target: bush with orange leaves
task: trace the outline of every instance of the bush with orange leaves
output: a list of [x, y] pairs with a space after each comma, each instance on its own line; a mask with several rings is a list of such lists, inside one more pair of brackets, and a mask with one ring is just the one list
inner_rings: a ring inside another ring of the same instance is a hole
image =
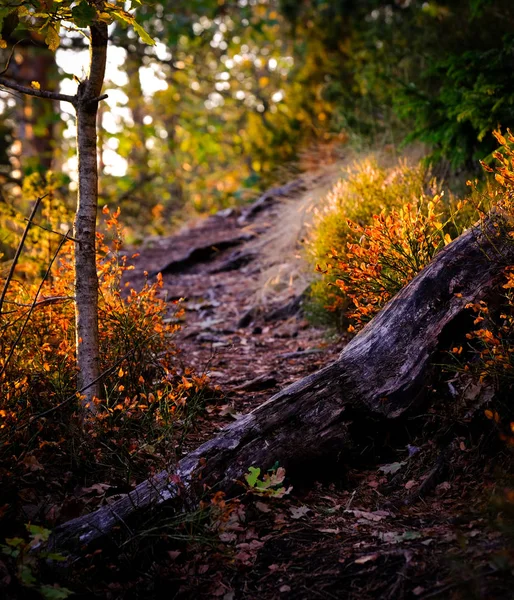
[[78, 465], [102, 464], [132, 474], [139, 467], [147, 473], [148, 463], [165, 461], [164, 455], [176, 450], [185, 425], [191, 423], [192, 413], [199, 408], [207, 381], [181, 365], [179, 354], [171, 339], [178, 329], [182, 311], [176, 306], [170, 315], [168, 304], [162, 296], [162, 277], [152, 283], [146, 282], [139, 292], [124, 284], [122, 294], [122, 276], [133, 268], [121, 253], [121, 227], [118, 220], [119, 210], [113, 213], [104, 208], [106, 234], [112, 239], [108, 245], [104, 234], [97, 234], [97, 249], [100, 292], [99, 303], [99, 325], [104, 395], [96, 401], [96, 412], [83, 420], [79, 414], [79, 399], [75, 391], [76, 379], [73, 291], [73, 241], [66, 242], [43, 283], [13, 279], [8, 287], [0, 319], [0, 458], [8, 472], [20, 457], [30, 455], [42, 462], [47, 448]]
[[[514, 265], [505, 268], [505, 278], [500, 287], [498, 297], [493, 303], [482, 300], [467, 306], [474, 314], [474, 324], [477, 328], [466, 336], [468, 343], [468, 352], [463, 351], [463, 346], [452, 348], [452, 353], [459, 369], [470, 374], [481, 384], [492, 388], [494, 393], [485, 411], [485, 416], [496, 424], [501, 438], [510, 446], [514, 448], [514, 407], [512, 403], [512, 393], [514, 389]], [[498, 216], [498, 226], [508, 225], [508, 235], [514, 244], [514, 232], [512, 228], [514, 217], [514, 136], [509, 130], [506, 138], [498, 130], [494, 134], [501, 147], [493, 156], [498, 164], [492, 167], [482, 163], [485, 170], [494, 174], [496, 180], [501, 186], [495, 193], [496, 207], [495, 211]]]
[[[351, 234], [341, 258], [336, 248], [329, 253], [326, 268], [319, 271], [330, 276], [339, 292], [329, 310], [339, 310], [343, 305], [350, 332], [360, 329], [403, 287], [430, 262], [436, 253], [450, 241], [454, 220], [444, 219], [444, 208], [441, 195], [436, 195], [429, 199], [423, 197], [400, 208], [394, 208], [373, 216], [371, 224], [364, 226], [350, 220], [346, 221]], [[459, 202], [457, 211], [463, 207]]]
[[352, 222], [363, 227], [373, 225], [373, 215], [401, 208], [405, 202], [415, 203], [426, 194], [433, 195], [441, 192], [441, 188], [422, 164], [410, 165], [403, 161], [389, 168], [383, 167], [373, 158], [367, 157], [352, 164], [314, 211], [313, 222], [306, 240], [306, 249], [312, 263], [319, 266], [318, 271], [325, 275], [311, 285], [311, 300], [309, 308], [312, 317], [319, 321], [335, 325], [340, 329], [348, 324], [345, 315], [347, 303], [345, 296], [335, 284], [337, 277], [331, 266], [334, 262], [333, 254], [337, 254], [337, 261], [345, 261], [347, 243], [354, 241], [354, 235], [347, 222]]

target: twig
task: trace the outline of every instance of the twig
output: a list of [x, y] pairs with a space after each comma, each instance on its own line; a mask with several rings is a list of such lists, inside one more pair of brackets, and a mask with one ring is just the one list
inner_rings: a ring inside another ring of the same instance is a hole
[[[75, 238], [67, 234], [64, 234], [58, 231], [56, 231], [52, 229], [41, 225], [37, 223], [32, 223], [34, 226], [46, 231], [62, 237], [66, 237], [70, 240], [76, 243], [80, 242]], [[28, 221], [29, 219], [28, 218], [24, 218], [24, 220]]]
[[[53, 296], [39, 301], [35, 303], [35, 308], [46, 305], [55, 304], [66, 301], [73, 301], [75, 297], [71, 296]], [[9, 305], [14, 305], [18, 307], [27, 308], [31, 307], [33, 304], [28, 304], [11, 301], [4, 302]], [[4, 311], [4, 315], [11, 314], [18, 311], [14, 309], [9, 311]]]
[[0, 76], [5, 74], [8, 70], [13, 57], [16, 46], [21, 43], [21, 40], [18, 40], [13, 46], [12, 48], [4, 69], [0, 72]]
[[94, 104], [92, 103], [97, 103], [108, 98], [108, 94], [104, 94], [97, 97], [91, 99], [86, 102], [87, 105]]
[[49, 274], [54, 262], [66, 240], [69, 239], [65, 235], [61, 240], [40, 283], [37, 291], [34, 297], [34, 300], [27, 314], [27, 316], [20, 330], [16, 339], [11, 347], [8, 355], [0, 372], [0, 379], [4, 373], [8, 364], [13, 355], [17, 345], [19, 342], [30, 319], [33, 311], [37, 303], [39, 294], [45, 281]]
[[42, 196], [37, 198], [30, 215], [27, 221], [28, 221], [17, 249], [8, 274], [6, 278], [0, 298], [0, 316], [2, 313], [3, 305], [8, 288], [14, 274], [15, 268], [22, 251], [29, 230], [38, 208], [41, 202], [48, 194]]
[[13, 90], [28, 95], [51, 100], [68, 102], [74, 105], [76, 104], [76, 96], [72, 96], [51, 91], [37, 89], [21, 85], [5, 77], [0, 76], [0, 85], [8, 89]]

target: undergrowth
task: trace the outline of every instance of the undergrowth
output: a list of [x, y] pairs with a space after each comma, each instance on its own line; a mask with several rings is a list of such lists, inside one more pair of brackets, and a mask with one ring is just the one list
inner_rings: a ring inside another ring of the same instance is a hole
[[[7, 503], [0, 511], [4, 526], [31, 497], [30, 519], [51, 526], [66, 508], [46, 505], [47, 486], [60, 479], [60, 489], [52, 492], [63, 497], [78, 486], [89, 490], [98, 502], [111, 491], [129, 489], [138, 481], [175, 460], [188, 431], [193, 427], [208, 393], [208, 380], [184, 364], [173, 338], [180, 327], [183, 312], [179, 304], [167, 302], [162, 293], [162, 279], [159, 275], [154, 282], [147, 281], [140, 290], [132, 289], [126, 279], [133, 267], [128, 256], [122, 253], [119, 212], [104, 208], [105, 232], [97, 234], [97, 265], [100, 285], [99, 320], [103, 395], [95, 400], [95, 409], [84, 416], [76, 388], [75, 343], [73, 295], [73, 241], [59, 234], [62, 243], [51, 255], [52, 267], [26, 268], [26, 261], [21, 262], [7, 288], [0, 318], [0, 480]], [[28, 242], [23, 252], [32, 259], [37, 252]], [[88, 493], [79, 492], [77, 502], [84, 507]], [[0, 290], [7, 280], [2, 274]]]
[[413, 166], [403, 162], [392, 168], [383, 168], [370, 158], [354, 165], [334, 187], [318, 210], [306, 245], [311, 261], [322, 276], [312, 284], [309, 310], [313, 319], [323, 321], [340, 329], [356, 330], [363, 326], [375, 313], [424, 267], [440, 249], [480, 218], [487, 206], [487, 198], [477, 194], [468, 200], [461, 200], [444, 191], [442, 183], [433, 178], [422, 162]]

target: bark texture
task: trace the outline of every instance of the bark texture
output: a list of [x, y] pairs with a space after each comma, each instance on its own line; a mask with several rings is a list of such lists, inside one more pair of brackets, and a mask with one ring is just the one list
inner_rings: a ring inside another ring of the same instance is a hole
[[332, 453], [344, 454], [345, 448], [359, 444], [359, 440], [351, 440], [350, 425], [362, 418], [397, 419], [408, 410], [412, 412], [420, 407], [430, 383], [433, 357], [441, 345], [446, 333], [457, 317], [465, 313], [467, 303], [475, 301], [497, 285], [505, 265], [514, 261], [514, 244], [510, 241], [497, 216], [466, 233], [449, 245], [364, 328], [344, 349], [336, 362], [284, 389], [252, 412], [237, 421], [181, 460], [175, 473], [163, 472], [137, 486], [134, 491], [109, 506], [60, 526], [54, 531], [53, 544], [59, 547], [68, 546], [77, 548], [107, 534], [115, 527], [125, 527], [126, 519], [138, 511], [166, 502], [195, 503], [195, 481], [230, 493], [252, 465], [267, 469], [277, 461], [286, 468], [300, 464], [314, 456]]
[[[77, 389], [81, 389], [98, 379], [100, 373], [98, 327], [98, 280], [96, 266], [96, 224], [98, 200], [97, 129], [98, 98], [100, 95], [104, 79], [107, 51], [107, 25], [102, 22], [91, 26], [91, 47], [90, 70], [88, 78], [79, 85], [76, 101], [77, 128], [78, 169], [79, 179], [77, 207], [74, 228], [74, 236], [78, 241], [75, 252], [76, 346], [79, 372]], [[92, 398], [100, 396], [100, 382], [98, 381], [86, 388], [84, 404], [88, 409], [93, 409]]]

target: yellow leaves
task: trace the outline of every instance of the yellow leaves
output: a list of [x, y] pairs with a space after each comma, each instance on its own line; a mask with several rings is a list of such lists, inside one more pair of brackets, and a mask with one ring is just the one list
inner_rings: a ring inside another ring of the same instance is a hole
[[31, 83], [31, 87], [36, 90], [40, 90], [40, 83], [36, 81], [32, 81]]
[[143, 42], [149, 45], [155, 45], [155, 41], [136, 20], [134, 16], [116, 5], [106, 4], [105, 7], [109, 16], [114, 18], [123, 24], [128, 24], [133, 28]]
[[3, 39], [0, 36], [0, 49], [4, 49], [7, 48], [7, 42]]
[[500, 130], [494, 130], [493, 133], [493, 135], [496, 139], [501, 146], [508, 144], [504, 136], [502, 135]]
[[46, 36], [45, 39], [45, 43], [51, 51], [55, 52], [60, 44], [59, 28], [60, 26], [59, 24], [55, 25], [51, 24], [47, 28]]
[[501, 175], [499, 173], [495, 173], [495, 179], [501, 184], [499, 185], [505, 186], [505, 178]]
[[510, 272], [507, 275], [507, 281], [502, 287], [505, 289], [510, 289], [514, 288], [514, 273]]

